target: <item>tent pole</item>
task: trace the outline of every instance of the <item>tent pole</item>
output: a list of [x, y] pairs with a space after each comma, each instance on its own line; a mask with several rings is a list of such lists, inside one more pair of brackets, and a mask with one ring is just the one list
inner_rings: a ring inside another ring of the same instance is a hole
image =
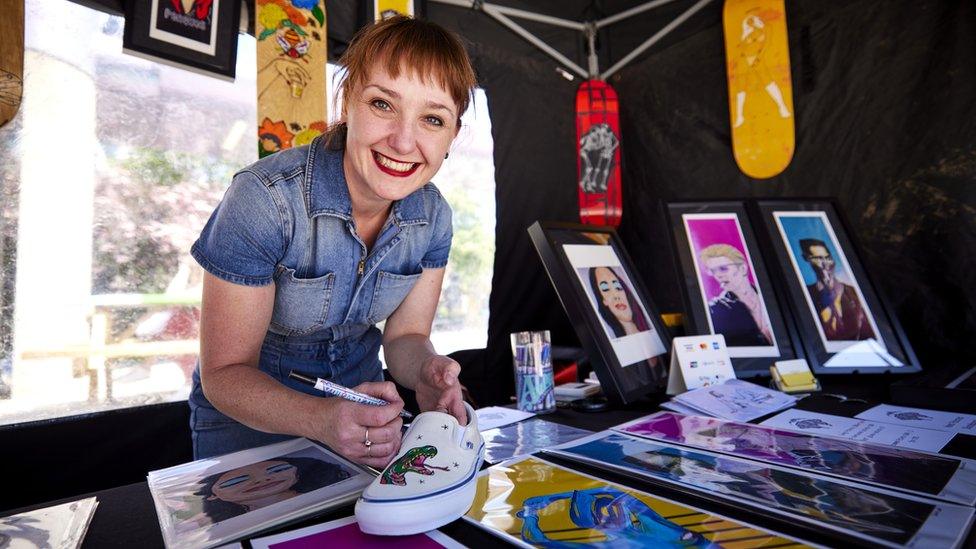
[[503, 14], [523, 19], [535, 21], [580, 31], [584, 30], [585, 24], [579, 22], [531, 12], [515, 8], [497, 5], [484, 2], [479, 3], [471, 0], [429, 0], [435, 2], [460, 7], [475, 9], [480, 9], [489, 7]]
[[680, 25], [710, 2], [712, 0], [699, 0], [698, 2], [659, 31], [601, 75], [601, 80], [606, 80], [617, 71]]
[[673, 2], [674, 0], [655, 0], [614, 15], [595, 22], [597, 29], [615, 23], [619, 21], [657, 7]]
[[[479, 3], [475, 2], [475, 6], [479, 8], [484, 12], [552, 57], [586, 80], [587, 76], [586, 71], [550, 46], [537, 38], [529, 32], [506, 16], [497, 6], [486, 3]], [[437, 2], [461, 7], [472, 8], [471, 3], [463, 0], [432, 0]]]
[[[653, 0], [641, 5], [595, 22], [581, 23], [504, 6], [500, 6], [479, 0], [429, 0], [433, 2], [470, 9], [481, 10], [585, 79], [595, 79], [599, 73], [598, 60], [595, 51], [595, 34], [600, 28], [657, 7], [670, 3], [676, 0]], [[588, 47], [588, 72], [510, 19], [507, 15], [582, 31], [586, 36]], [[599, 75], [600, 79], [605, 81], [624, 66], [656, 43], [708, 4], [712, 0], [700, 0], [652, 36], [605, 72]]]

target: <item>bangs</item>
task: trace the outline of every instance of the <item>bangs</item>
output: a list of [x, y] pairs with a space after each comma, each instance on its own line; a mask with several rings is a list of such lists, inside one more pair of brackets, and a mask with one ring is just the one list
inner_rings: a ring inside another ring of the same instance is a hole
[[450, 94], [458, 109], [458, 120], [470, 104], [471, 92], [476, 82], [466, 51], [458, 38], [437, 25], [404, 17], [380, 23], [365, 29], [352, 43], [343, 56], [341, 63], [347, 67], [347, 77], [341, 88], [346, 96], [351, 89], [365, 85], [371, 69], [381, 67], [393, 78], [399, 77], [405, 70], [425, 84], [436, 84]]

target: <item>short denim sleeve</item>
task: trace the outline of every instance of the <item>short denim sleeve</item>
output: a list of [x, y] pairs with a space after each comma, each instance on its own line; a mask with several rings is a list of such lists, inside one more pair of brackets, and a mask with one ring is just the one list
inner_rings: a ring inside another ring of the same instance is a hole
[[221, 279], [237, 284], [251, 286], [262, 286], [272, 282], [275, 269], [285, 251], [284, 224], [281, 211], [271, 189], [253, 173], [245, 171], [237, 174], [198, 238], [191, 248], [191, 254], [205, 270]]
[[433, 227], [433, 232], [430, 245], [421, 262], [422, 268], [442, 268], [447, 264], [453, 238], [452, 211], [446, 200], [437, 191], [437, 202], [434, 208], [434, 213], [432, 221]]

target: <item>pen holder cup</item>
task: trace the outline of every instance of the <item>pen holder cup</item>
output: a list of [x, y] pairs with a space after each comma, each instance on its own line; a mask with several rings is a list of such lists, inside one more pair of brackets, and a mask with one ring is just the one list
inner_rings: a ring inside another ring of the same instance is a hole
[[515, 378], [517, 406], [519, 410], [537, 413], [548, 413], [555, 410], [554, 382], [551, 356], [550, 331], [525, 331], [511, 334]]

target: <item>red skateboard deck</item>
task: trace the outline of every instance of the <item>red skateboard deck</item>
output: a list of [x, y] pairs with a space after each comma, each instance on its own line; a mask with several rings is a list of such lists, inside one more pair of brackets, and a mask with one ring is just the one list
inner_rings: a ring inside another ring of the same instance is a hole
[[581, 220], [584, 224], [619, 226], [622, 215], [622, 194], [621, 190], [619, 108], [616, 92], [609, 84], [600, 80], [588, 80], [580, 85], [576, 97], [578, 162], [578, 184], [580, 215]]
[[0, 0], [0, 63], [0, 128], [15, 116], [21, 103], [24, 53], [24, 0]]

